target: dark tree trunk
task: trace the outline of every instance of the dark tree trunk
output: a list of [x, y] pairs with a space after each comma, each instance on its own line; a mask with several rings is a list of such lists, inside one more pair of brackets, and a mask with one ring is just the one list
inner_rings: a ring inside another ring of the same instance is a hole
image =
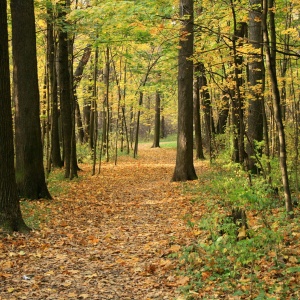
[[[165, 119], [164, 115], [162, 115], [161, 117], [161, 121], [160, 124], [161, 124], [160, 128], [161, 126], [160, 131], [160, 138], [166, 138], [167, 134], [166, 132]], [[161, 111], [162, 113], [162, 109], [161, 107]]]
[[179, 43], [178, 64], [178, 126], [177, 147], [176, 164], [173, 176], [171, 181], [178, 181], [195, 180], [197, 177], [193, 162], [193, 84], [193, 63], [191, 59], [193, 52], [193, 0], [180, 0], [180, 17], [184, 17], [186, 19], [182, 23], [182, 27], [180, 33], [181, 34]]
[[[255, 141], [259, 142], [263, 140], [263, 88], [262, 84], [263, 80], [264, 68], [263, 62], [261, 54], [252, 54], [248, 64], [249, 84], [251, 99], [249, 99], [248, 116], [248, 135], [249, 141], [246, 146], [246, 150], [248, 158], [248, 164], [247, 168], [253, 173], [258, 173], [258, 167], [256, 166], [254, 156], [257, 155], [257, 151]], [[252, 7], [249, 14], [249, 41], [254, 49], [260, 49], [262, 46], [262, 33], [261, 22], [256, 21], [261, 18], [261, 0], [251, 0], [250, 3]]]
[[29, 229], [24, 222], [21, 213], [15, 177], [13, 139], [11, 103], [10, 80], [9, 62], [8, 43], [7, 18], [7, 5], [6, 0], [0, 0], [0, 118], [1, 122], [0, 129], [0, 180], [0, 228], [7, 232], [16, 231], [27, 232]]
[[103, 98], [104, 110], [104, 122], [103, 126], [104, 142], [105, 148], [104, 148], [106, 156], [106, 161], [108, 162], [110, 158], [109, 155], [109, 144], [110, 138], [109, 134], [110, 128], [110, 110], [109, 99], [110, 79], [110, 54], [108, 46], [106, 49], [106, 54], [105, 56], [106, 60], [104, 74], [103, 79], [105, 87], [104, 100]]
[[196, 64], [194, 68], [195, 74], [194, 79], [193, 90], [194, 96], [193, 94], [194, 108], [194, 118], [195, 138], [196, 158], [199, 159], [205, 159], [203, 151], [202, 137], [201, 128], [201, 123], [200, 110], [201, 112], [200, 105], [200, 98], [199, 77], [199, 73], [200, 69], [199, 68], [199, 64]]
[[207, 80], [205, 75], [205, 71], [203, 63], [199, 63], [199, 80], [200, 98], [200, 102], [203, 108], [205, 125], [206, 138], [209, 151], [210, 161], [212, 158], [212, 151], [213, 153], [212, 144], [212, 139], [213, 135], [215, 132], [214, 121], [213, 119], [211, 106], [210, 95], [207, 88]]
[[84, 141], [85, 143], [89, 142], [90, 126], [91, 107], [91, 101], [88, 99], [87, 101], [85, 98], [84, 103], [83, 111], [84, 129]]
[[[71, 145], [71, 149], [70, 170], [70, 174], [69, 178], [72, 179], [78, 176], [77, 172], [79, 169], [77, 162], [76, 138], [76, 134], [75, 127], [76, 127], [75, 120], [76, 103], [75, 103], [77, 99], [75, 101], [75, 95], [73, 71], [73, 39], [70, 39], [68, 45], [68, 49], [69, 57], [72, 57], [69, 61], [70, 86], [70, 91], [71, 99], [70, 97], [71, 109], [71, 122], [72, 126]], [[68, 4], [69, 8], [70, 4]]]
[[77, 95], [74, 95], [75, 99], [75, 115], [77, 127], [78, 133], [78, 139], [81, 144], [84, 144], [85, 140], [85, 134], [83, 126], [82, 118], [81, 116], [80, 107], [78, 101]]
[[161, 97], [159, 91], [156, 92], [155, 111], [154, 128], [154, 139], [153, 143], [152, 148], [155, 148], [160, 147], [160, 113], [161, 101]]
[[40, 115], [39, 104], [39, 94], [37, 70], [36, 44], [35, 29], [34, 4], [32, 0], [11, 0], [12, 29], [13, 60], [14, 68], [14, 92], [16, 107], [15, 121], [16, 135], [16, 179], [19, 193], [21, 197], [32, 199], [45, 198], [52, 199], [46, 185], [43, 162], [43, 153], [41, 137]]
[[138, 100], [139, 108], [137, 114], [137, 119], [136, 126], [135, 137], [134, 150], [133, 157], [135, 158], [137, 157], [138, 149], [139, 133], [140, 121], [141, 109], [140, 109], [143, 103], [143, 92], [139, 92], [139, 102]]
[[91, 46], [89, 45], [87, 45], [82, 56], [74, 73], [74, 81], [73, 85], [75, 89], [76, 88], [80, 82], [83, 74], [84, 69], [90, 58], [91, 54]]
[[95, 62], [94, 66], [93, 83], [92, 105], [92, 115], [93, 125], [92, 123], [93, 132], [91, 132], [92, 137], [91, 138], [93, 141], [93, 149], [92, 147], [93, 155], [93, 164], [92, 175], [95, 175], [96, 159], [97, 151], [97, 147], [98, 127], [98, 121], [97, 104], [97, 100], [96, 102], [97, 96], [97, 92], [98, 94], [97, 88], [98, 68], [98, 64], [99, 52], [98, 48], [96, 48], [95, 53]]
[[200, 99], [201, 100], [204, 110], [204, 116], [207, 129], [207, 134], [210, 139], [213, 133], [215, 133], [215, 128], [214, 123], [211, 106], [210, 96], [207, 85], [207, 79], [205, 73], [205, 69], [203, 63], [200, 63], [199, 68], [199, 79]]
[[[61, 117], [63, 137], [63, 148], [64, 158], [65, 178], [69, 178], [71, 170], [71, 162], [72, 140], [72, 118], [71, 95], [71, 82], [69, 70], [69, 48], [68, 41], [69, 43], [68, 34], [63, 27], [59, 31], [59, 51], [58, 55], [59, 65], [59, 83], [60, 95]], [[67, 6], [66, 1], [59, 1], [59, 17], [61, 22], [65, 22], [66, 15], [66, 11]]]
[[47, 49], [48, 69], [50, 89], [50, 95], [51, 117], [51, 163], [53, 167], [61, 168], [63, 166], [63, 162], [61, 158], [60, 148], [59, 133], [59, 121], [58, 100], [57, 77], [55, 58], [56, 58], [56, 44], [54, 40], [53, 17], [53, 10], [52, 6], [47, 9], [48, 20], [47, 23]]

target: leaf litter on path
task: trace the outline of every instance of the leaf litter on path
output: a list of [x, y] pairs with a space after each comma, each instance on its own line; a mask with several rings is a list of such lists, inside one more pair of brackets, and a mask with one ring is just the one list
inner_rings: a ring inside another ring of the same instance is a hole
[[[184, 216], [193, 210], [188, 193], [182, 193], [181, 183], [170, 182], [174, 168], [176, 151], [171, 149], [155, 149], [145, 148], [140, 150], [138, 159], [135, 160], [129, 157], [120, 157], [116, 166], [112, 163], [103, 163], [100, 175], [91, 176], [91, 166], [82, 164], [79, 180], [63, 182], [69, 188], [54, 197], [54, 201], [37, 201], [35, 209], [42, 212], [47, 212], [47, 216], [41, 216], [44, 221], [39, 229], [26, 236], [17, 233], [3, 237], [0, 243], [0, 299], [95, 299], [112, 300], [177, 299], [179, 286], [186, 285], [189, 279], [185, 276], [177, 276], [175, 262], [167, 257], [178, 251], [192, 239], [193, 235], [184, 220]], [[194, 164], [199, 174], [206, 168], [205, 163], [199, 161]]]

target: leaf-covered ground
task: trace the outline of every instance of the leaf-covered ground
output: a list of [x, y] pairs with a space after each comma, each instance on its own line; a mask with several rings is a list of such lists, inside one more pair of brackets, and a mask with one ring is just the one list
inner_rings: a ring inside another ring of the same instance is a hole
[[[188, 194], [182, 194], [181, 183], [171, 183], [170, 180], [174, 169], [175, 149], [146, 149], [140, 149], [139, 158], [135, 160], [129, 157], [121, 157], [116, 166], [112, 163], [102, 163], [101, 175], [91, 176], [91, 168], [87, 165], [81, 165], [80, 178], [73, 181], [52, 181], [54, 201], [38, 201], [27, 204], [26, 217], [40, 220], [39, 229], [26, 236], [17, 233], [10, 236], [0, 235], [0, 299], [116, 299], [176, 299], [178, 286], [186, 285], [188, 278], [176, 274], [176, 262], [169, 258], [171, 254], [177, 252], [181, 246], [189, 243], [192, 235], [186, 224], [185, 217], [192, 209]], [[197, 162], [196, 167], [199, 174], [206, 169], [205, 163]]]
[[[231, 245], [224, 235], [212, 242], [211, 235], [217, 222], [223, 217], [225, 195], [213, 186], [213, 172], [220, 174], [218, 169], [209, 167], [208, 162], [196, 161], [195, 165], [199, 180], [185, 183], [170, 183], [174, 169], [176, 149], [152, 149], [147, 145], [139, 150], [139, 159], [124, 156], [120, 157], [116, 166], [112, 163], [102, 163], [100, 175], [91, 176], [91, 166], [84, 164], [78, 178], [72, 181], [63, 179], [60, 172], [54, 171], [49, 182], [54, 201], [22, 201], [23, 212], [28, 223], [37, 228], [28, 235], [16, 234], [8, 236], [0, 233], [0, 300], [21, 299], [95, 299], [106, 300], [223, 299], [300, 299], [299, 281], [300, 277], [300, 228], [298, 218], [289, 223], [289, 227], [281, 228], [285, 233], [283, 241], [264, 246], [271, 239], [269, 230], [253, 239], [247, 239]], [[259, 211], [249, 211], [248, 218], [250, 227], [258, 232], [262, 227], [259, 222]], [[285, 222], [276, 222], [270, 225], [276, 233]], [[205, 230], [197, 225], [199, 221], [213, 225]], [[182, 295], [179, 288], [186, 286], [185, 291]], [[271, 213], [278, 214], [276, 207]], [[295, 215], [299, 215], [298, 207]]]

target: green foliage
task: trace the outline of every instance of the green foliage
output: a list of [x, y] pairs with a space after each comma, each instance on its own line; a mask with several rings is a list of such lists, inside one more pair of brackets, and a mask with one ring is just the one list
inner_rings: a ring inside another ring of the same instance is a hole
[[[187, 188], [195, 194], [194, 205], [204, 206], [208, 214], [204, 215], [197, 221], [188, 216], [185, 217], [187, 224], [193, 231], [197, 231], [197, 237], [193, 244], [186, 246], [179, 256], [181, 274], [190, 278], [189, 285], [182, 288], [182, 292], [187, 299], [194, 299], [192, 295], [210, 285], [221, 295], [225, 294], [248, 299], [284, 299], [293, 274], [299, 271], [299, 267], [290, 267], [285, 260], [285, 245], [288, 238], [287, 233], [291, 233], [291, 241], [295, 240], [292, 235], [299, 229], [299, 220], [295, 220], [292, 224], [287, 221], [283, 203], [271, 187], [261, 178], [254, 179], [250, 187], [247, 173], [243, 171], [239, 165], [230, 163], [226, 165], [217, 165], [207, 174], [203, 174], [198, 187]], [[232, 221], [232, 210], [235, 206], [246, 210], [249, 228], [248, 229]], [[261, 278], [260, 273], [267, 266], [276, 276], [269, 283], [266, 278]], [[283, 275], [286, 285], [281, 284]], [[213, 299], [208, 297], [202, 299]]]
[[90, 163], [92, 160], [92, 156], [93, 154], [88, 144], [77, 144], [77, 158], [79, 163]]
[[24, 221], [30, 228], [35, 229], [39, 229], [41, 223], [45, 223], [49, 221], [48, 215], [49, 217], [50, 210], [47, 206], [47, 203], [52, 200], [42, 200], [44, 201], [43, 205], [41, 205], [41, 201], [31, 201], [25, 200], [20, 202], [21, 209]]
[[64, 183], [69, 180], [64, 177], [64, 171], [61, 169], [56, 169], [51, 172], [50, 173], [47, 179], [48, 188], [51, 195], [55, 197], [56, 196], [60, 195], [62, 193], [66, 192], [66, 186]]

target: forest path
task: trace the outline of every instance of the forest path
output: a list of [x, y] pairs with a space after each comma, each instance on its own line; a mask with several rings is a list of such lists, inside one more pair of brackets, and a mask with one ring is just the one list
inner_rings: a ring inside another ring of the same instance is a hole
[[[187, 283], [186, 278], [176, 275], [176, 264], [167, 256], [178, 251], [180, 246], [188, 244], [194, 235], [186, 225], [185, 216], [202, 213], [193, 211], [193, 207], [190, 203], [191, 195], [183, 192], [183, 184], [170, 182], [174, 170], [176, 150], [172, 149], [151, 149], [149, 144], [140, 148], [138, 160], [127, 156], [120, 157], [116, 166], [112, 163], [103, 163], [100, 175], [91, 176], [91, 166], [83, 165], [78, 180], [62, 182], [69, 187], [51, 202], [39, 201], [34, 205], [39, 206], [41, 217], [46, 219], [40, 226], [40, 230], [34, 232], [28, 237], [17, 234], [0, 242], [0, 258], [4, 259], [5, 263], [0, 264], [0, 299], [112, 299], [117, 300], [176, 299], [178, 295], [178, 287]], [[198, 161], [194, 164], [199, 175], [207, 169], [207, 163]], [[197, 181], [184, 184], [197, 184]]]

